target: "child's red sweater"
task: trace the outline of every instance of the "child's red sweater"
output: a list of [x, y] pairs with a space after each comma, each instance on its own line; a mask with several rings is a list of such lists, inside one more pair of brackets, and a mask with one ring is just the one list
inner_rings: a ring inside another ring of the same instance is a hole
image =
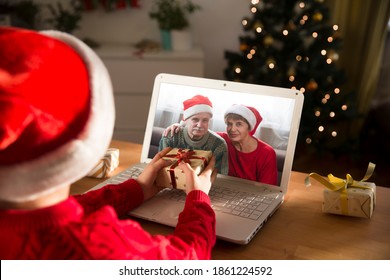
[[211, 250], [215, 242], [215, 214], [210, 206], [209, 198], [203, 191], [192, 191], [187, 196], [184, 209], [180, 215], [178, 223], [172, 235], [166, 236], [153, 236], [141, 228], [138, 223], [130, 219], [117, 219], [144, 202], [142, 190], [136, 181], [132, 179], [118, 185], [108, 185], [101, 189], [81, 195], [70, 197], [65, 201], [50, 207], [34, 210], [0, 210], [0, 259], [165, 259], [209, 259], [211, 255]]

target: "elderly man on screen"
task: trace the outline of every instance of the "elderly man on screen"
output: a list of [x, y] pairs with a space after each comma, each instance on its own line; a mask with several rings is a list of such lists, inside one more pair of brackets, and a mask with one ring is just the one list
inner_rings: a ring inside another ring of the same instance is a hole
[[177, 134], [163, 136], [160, 141], [159, 146], [160, 151], [167, 147], [192, 149], [197, 150], [205, 150], [212, 151], [214, 156], [216, 157], [216, 167], [219, 173], [224, 174], [228, 174], [228, 158], [227, 147], [224, 139], [209, 129], [209, 123], [213, 115], [213, 107], [211, 102], [208, 98], [201, 95], [196, 95], [191, 98], [186, 100], [183, 102], [184, 110], [183, 114], [184, 126], [182, 126]]

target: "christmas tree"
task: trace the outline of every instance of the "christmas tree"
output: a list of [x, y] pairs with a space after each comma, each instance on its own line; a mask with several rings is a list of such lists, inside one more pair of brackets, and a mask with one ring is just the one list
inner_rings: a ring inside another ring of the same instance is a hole
[[251, 16], [247, 17], [242, 20], [244, 35], [239, 37], [239, 52], [225, 51], [225, 57], [229, 63], [224, 73], [227, 80], [297, 89], [304, 93], [305, 98], [298, 140], [298, 144], [321, 151], [328, 150], [337, 152], [351, 147], [348, 131], [351, 119], [356, 118], [354, 97], [352, 93], [345, 92], [341, 86], [345, 83], [346, 79], [344, 72], [337, 64], [341, 47], [341, 37], [337, 25], [328, 23], [330, 15], [328, 7], [320, 0], [252, 0], [250, 4]]

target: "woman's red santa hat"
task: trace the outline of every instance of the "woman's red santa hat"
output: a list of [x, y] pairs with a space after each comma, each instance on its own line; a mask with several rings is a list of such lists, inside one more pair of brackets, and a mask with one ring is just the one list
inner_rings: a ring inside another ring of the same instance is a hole
[[183, 104], [184, 109], [183, 116], [183, 120], [185, 120], [194, 115], [200, 113], [210, 113], [212, 117], [213, 113], [213, 107], [211, 102], [207, 97], [200, 95], [196, 95], [191, 98], [184, 101]]
[[111, 82], [106, 68], [97, 55], [86, 45], [74, 36], [56, 31], [35, 32], [30, 30], [2, 27], [0, 33], [0, 201], [9, 202], [23, 202], [32, 200], [70, 184], [86, 175], [105, 153], [112, 136], [115, 114]]
[[234, 104], [225, 111], [224, 117], [226, 120], [226, 116], [231, 113], [238, 115], [239, 115], [245, 119], [248, 123], [250, 127], [250, 135], [254, 135], [258, 127], [262, 120], [262, 118], [258, 110], [253, 107], [239, 104]]

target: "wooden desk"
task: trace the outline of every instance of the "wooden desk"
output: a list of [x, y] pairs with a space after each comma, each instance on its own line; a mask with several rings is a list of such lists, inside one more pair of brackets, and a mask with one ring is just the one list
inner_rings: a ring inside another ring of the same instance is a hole
[[[313, 179], [311, 187], [306, 188], [304, 184], [305, 173], [292, 172], [288, 191], [283, 205], [265, 225], [248, 245], [238, 245], [219, 240], [213, 250], [213, 259], [314, 259], [318, 260], [325, 259], [390, 259], [390, 188], [378, 187], [376, 208], [371, 219], [349, 217], [322, 213], [321, 207], [322, 203], [322, 186]], [[141, 150], [141, 145], [116, 141], [112, 141], [112, 147], [120, 148], [120, 167], [115, 171], [115, 175], [130, 165], [139, 161]], [[140, 224], [148, 231], [153, 234], [172, 234], [172, 228], [154, 223], [137, 219]], [[72, 193], [81, 193], [86, 191], [103, 180], [84, 178], [72, 186]]]

